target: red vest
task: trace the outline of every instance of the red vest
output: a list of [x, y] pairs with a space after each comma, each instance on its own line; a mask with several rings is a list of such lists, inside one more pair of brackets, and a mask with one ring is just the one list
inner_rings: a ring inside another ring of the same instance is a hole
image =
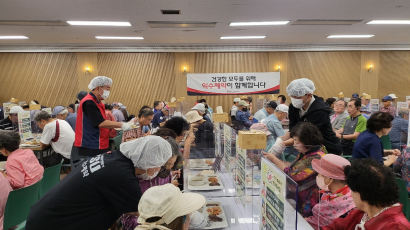
[[103, 118], [106, 120], [105, 107], [101, 101], [97, 101], [97, 98], [91, 93], [82, 99], [78, 108], [77, 115], [75, 134], [75, 139], [74, 146], [78, 147], [82, 147], [90, 149], [105, 149], [109, 148], [109, 129], [105, 128], [101, 128], [93, 126], [92, 123], [87, 116], [84, 116], [83, 109], [83, 103], [87, 101], [93, 101], [97, 106]]

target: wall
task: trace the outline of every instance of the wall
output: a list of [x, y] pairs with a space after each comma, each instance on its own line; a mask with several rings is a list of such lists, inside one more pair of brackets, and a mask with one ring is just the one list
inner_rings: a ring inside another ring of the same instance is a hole
[[[361, 93], [366, 92], [377, 98], [395, 92], [402, 102], [405, 96], [410, 94], [410, 51], [330, 51], [328, 52], [260, 52], [216, 53], [0, 53], [0, 102], [6, 102], [12, 97], [27, 101], [35, 99], [48, 106], [67, 105], [74, 102], [77, 92], [81, 90], [87, 90], [88, 83], [95, 75], [106, 75], [113, 79], [114, 83], [108, 102], [120, 101], [125, 104], [132, 113], [136, 113], [139, 107], [145, 104], [151, 105], [155, 99], [168, 100], [173, 96], [178, 97], [186, 96], [186, 75], [183, 71], [183, 66], [188, 67], [187, 72], [205, 73], [220, 72], [261, 72], [274, 71], [277, 65], [281, 65], [281, 93], [286, 94], [286, 86], [291, 80], [301, 77], [311, 78], [316, 84], [317, 94], [326, 97], [336, 96], [341, 90], [348, 97], [355, 92]], [[222, 105], [225, 111], [229, 110], [233, 96], [206, 96], [208, 103], [214, 108], [218, 105]], [[374, 71], [368, 72], [367, 67], [371, 62], [374, 66]], [[91, 72], [84, 71], [85, 66], [91, 66]], [[200, 97], [188, 97], [192, 100]]]

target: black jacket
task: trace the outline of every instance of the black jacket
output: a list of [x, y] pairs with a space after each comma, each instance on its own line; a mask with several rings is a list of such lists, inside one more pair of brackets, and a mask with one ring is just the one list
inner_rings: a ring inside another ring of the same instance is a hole
[[330, 117], [331, 110], [324, 102], [321, 98], [314, 96], [315, 100], [311, 106], [305, 114], [300, 118], [300, 109], [295, 108], [292, 104], [289, 107], [289, 127], [290, 131], [294, 126], [301, 121], [309, 122], [317, 126], [322, 134], [324, 139], [324, 145], [329, 153], [337, 154], [340, 155], [342, 151], [339, 139], [338, 139], [333, 131], [330, 120], [329, 115]]

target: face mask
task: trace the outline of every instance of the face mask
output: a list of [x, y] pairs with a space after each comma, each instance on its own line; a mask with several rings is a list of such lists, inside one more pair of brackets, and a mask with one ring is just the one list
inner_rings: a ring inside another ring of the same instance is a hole
[[105, 100], [109, 97], [110, 91], [107, 90], [103, 90], [103, 93], [102, 98]]
[[319, 188], [324, 191], [329, 191], [328, 185], [326, 185], [324, 181], [324, 177], [322, 176], [318, 176], [320, 175], [316, 176], [316, 182]]
[[301, 109], [302, 108], [304, 104], [303, 99], [296, 99], [291, 97], [291, 102], [294, 107], [298, 109]]
[[145, 180], [150, 180], [154, 178], [158, 175], [159, 171], [155, 172], [152, 176], [148, 175], [147, 170], [145, 170], [147, 171], [143, 174], [136, 176], [140, 179]]
[[281, 104], [281, 100], [277, 100], [277, 103], [278, 105]]
[[246, 112], [247, 110], [247, 108], [243, 108], [242, 111]]

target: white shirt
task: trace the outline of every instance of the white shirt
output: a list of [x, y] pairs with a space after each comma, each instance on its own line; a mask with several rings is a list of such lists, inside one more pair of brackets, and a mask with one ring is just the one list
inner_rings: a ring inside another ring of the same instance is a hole
[[47, 145], [50, 144], [55, 152], [60, 154], [65, 157], [65, 158], [70, 159], [72, 147], [75, 139], [75, 134], [69, 123], [63, 120], [58, 119], [60, 132], [59, 138], [57, 142], [52, 142], [51, 140], [55, 137], [56, 131], [56, 120], [53, 121], [45, 125], [43, 132], [41, 136], [40, 142]]

